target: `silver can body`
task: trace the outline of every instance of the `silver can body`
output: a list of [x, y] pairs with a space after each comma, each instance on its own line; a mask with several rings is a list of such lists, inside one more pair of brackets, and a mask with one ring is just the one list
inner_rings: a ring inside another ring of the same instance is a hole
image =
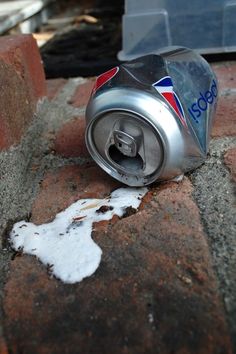
[[88, 150], [93, 158], [105, 171], [118, 180], [130, 186], [142, 186], [150, 184], [157, 180], [167, 180], [198, 167], [206, 159], [211, 129], [217, 101], [217, 80], [208, 63], [198, 54], [190, 49], [182, 48], [176, 48], [172, 50], [164, 50], [158, 55], [149, 55], [130, 61], [108, 71], [98, 77], [86, 110], [86, 143]]

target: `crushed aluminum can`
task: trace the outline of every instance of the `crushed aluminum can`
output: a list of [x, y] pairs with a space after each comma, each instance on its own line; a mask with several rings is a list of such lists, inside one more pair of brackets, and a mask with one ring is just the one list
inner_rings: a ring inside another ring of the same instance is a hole
[[186, 48], [177, 48], [170, 50], [164, 50], [158, 54], [144, 56], [123, 64], [108, 71], [98, 77], [86, 110], [86, 120], [87, 124], [85, 140], [89, 152], [98, 165], [114, 178], [130, 186], [141, 186], [148, 185], [157, 180], [167, 180], [191, 170], [203, 163], [207, 156], [211, 128], [216, 107], [217, 95], [217, 80], [208, 63], [198, 54], [194, 51]]

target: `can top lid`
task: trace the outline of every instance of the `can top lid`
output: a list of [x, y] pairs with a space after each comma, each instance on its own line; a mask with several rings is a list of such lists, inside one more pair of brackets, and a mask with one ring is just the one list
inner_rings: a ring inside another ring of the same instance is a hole
[[125, 110], [119, 111], [112, 111], [106, 112], [92, 122], [88, 128], [87, 137], [87, 146], [90, 153], [98, 164], [107, 172], [115, 178], [131, 186], [140, 186], [149, 184], [156, 180], [162, 165], [164, 156], [162, 141], [158, 133], [150, 123], [138, 115]]

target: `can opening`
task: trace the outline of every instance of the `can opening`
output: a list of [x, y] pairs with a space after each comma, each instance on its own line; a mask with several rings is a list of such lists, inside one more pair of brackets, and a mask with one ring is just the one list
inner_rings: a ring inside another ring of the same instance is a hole
[[136, 154], [136, 156], [132, 157], [127, 156], [122, 153], [115, 145], [111, 145], [109, 149], [109, 155], [112, 160], [117, 164], [126, 169], [128, 169], [132, 171], [136, 171], [144, 169], [143, 168], [143, 160], [139, 154]]

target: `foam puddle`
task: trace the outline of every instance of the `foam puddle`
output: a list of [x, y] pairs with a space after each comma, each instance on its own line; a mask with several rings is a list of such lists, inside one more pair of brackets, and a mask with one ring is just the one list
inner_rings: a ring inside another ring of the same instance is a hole
[[65, 210], [57, 214], [54, 220], [50, 223], [39, 225], [23, 221], [16, 223], [13, 228], [10, 234], [10, 238], [12, 246], [16, 251], [21, 249], [25, 253], [36, 256], [47, 266], [51, 273], [61, 280], [66, 283], [72, 283], [79, 282], [84, 278], [90, 276], [95, 272], [99, 265], [101, 260], [102, 250], [91, 238], [92, 228], [93, 223], [105, 220], [110, 220], [115, 214], [120, 217], [124, 214], [127, 207], [131, 206], [136, 209], [139, 207], [142, 197], [147, 193], [147, 188], [120, 188], [113, 192], [108, 198], [102, 199], [82, 199], [74, 203]]

